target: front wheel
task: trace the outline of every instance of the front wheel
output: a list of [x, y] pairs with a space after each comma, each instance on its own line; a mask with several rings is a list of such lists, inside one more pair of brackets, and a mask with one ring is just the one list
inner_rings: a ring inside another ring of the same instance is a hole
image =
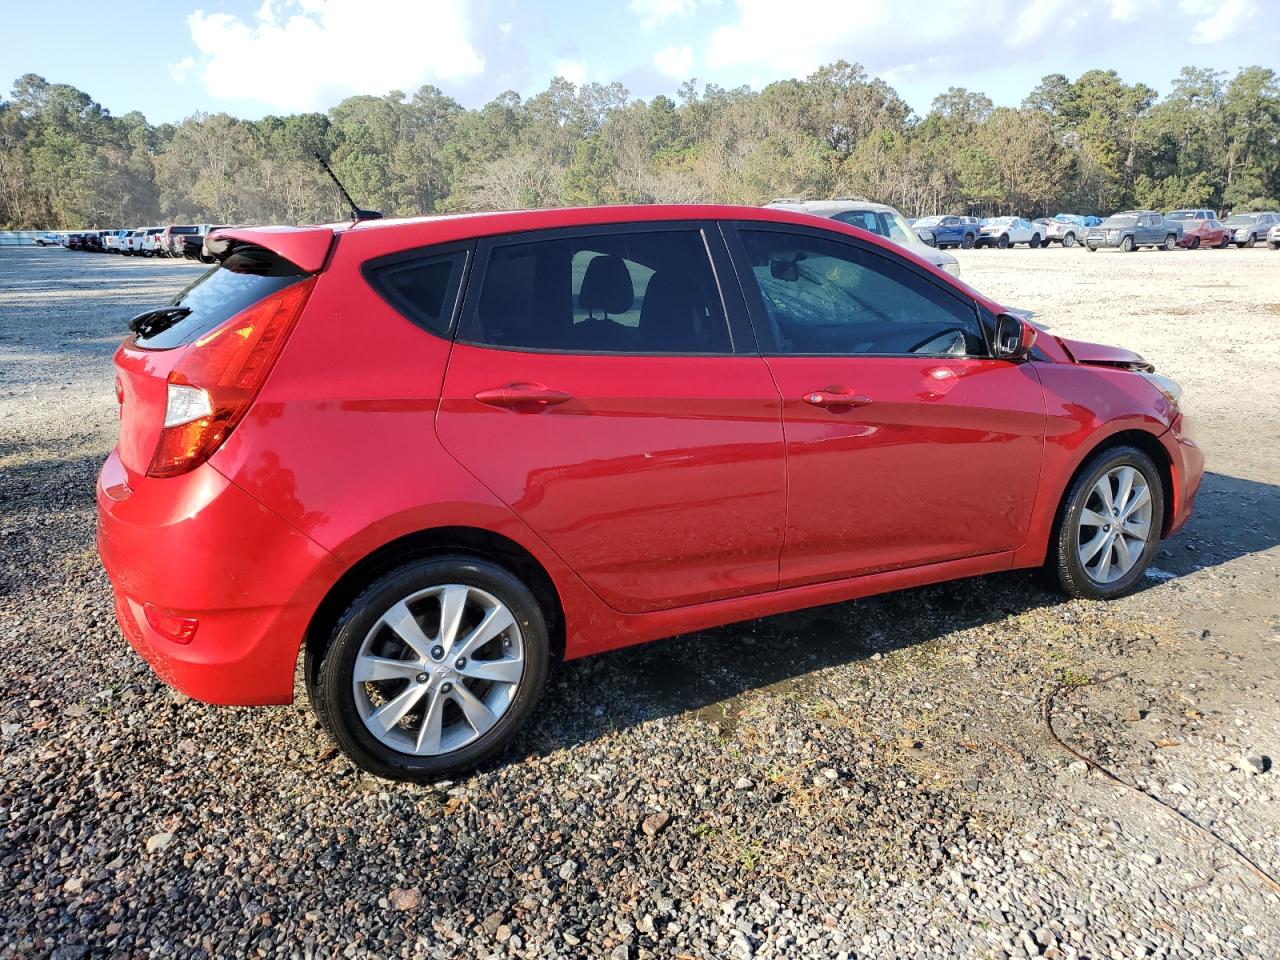
[[1000, 249], [1007, 249], [1010, 245], [1009, 235], [1005, 234], [1000, 236], [997, 242], [997, 247]]
[[1163, 492], [1159, 472], [1149, 456], [1133, 446], [1119, 446], [1102, 451], [1081, 471], [1064, 497], [1047, 560], [1047, 569], [1058, 585], [1069, 596], [1091, 599], [1109, 599], [1128, 592], [1141, 580], [1158, 545], [1163, 513]]
[[1190, 249], [1195, 250], [1199, 249], [1201, 241], [1199, 237], [1193, 237], [1190, 245]]
[[1273, 251], [1280, 250], [1280, 241], [1268, 241], [1268, 247]]
[[425, 782], [471, 768], [504, 748], [533, 710], [544, 686], [549, 656], [548, 632], [543, 613], [529, 588], [507, 570], [482, 558], [454, 555], [412, 562], [381, 577], [360, 594], [339, 620], [321, 657], [314, 685], [314, 708], [326, 730], [355, 764], [377, 776], [398, 780]]
[[1136, 250], [1136, 245], [1132, 236], [1125, 236], [1121, 244], [1122, 251], [1127, 252], [1132, 252]]

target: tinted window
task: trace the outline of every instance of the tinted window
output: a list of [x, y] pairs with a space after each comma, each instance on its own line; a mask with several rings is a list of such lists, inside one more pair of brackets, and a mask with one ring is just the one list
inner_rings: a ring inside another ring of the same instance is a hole
[[243, 245], [228, 255], [221, 265], [206, 273], [182, 291], [168, 306], [190, 311], [182, 314], [168, 314], [158, 323], [148, 325], [134, 337], [138, 345], [152, 349], [167, 349], [187, 344], [253, 304], [299, 281], [307, 275], [290, 262], [262, 248]]
[[466, 252], [455, 251], [434, 256], [409, 259], [398, 257], [392, 262], [376, 262], [366, 267], [365, 274], [370, 283], [392, 307], [416, 324], [438, 335], [449, 335], [466, 258]]
[[573, 352], [665, 353], [727, 353], [732, 351], [725, 316], [701, 231], [691, 230], [658, 231], [589, 235], [493, 246], [474, 309], [470, 309], [460, 336], [466, 340], [494, 346]]
[[986, 352], [974, 305], [887, 257], [840, 242], [770, 231], [742, 230], [742, 235], [764, 308], [780, 353], [823, 355], [877, 354], [882, 355], [980, 355]]

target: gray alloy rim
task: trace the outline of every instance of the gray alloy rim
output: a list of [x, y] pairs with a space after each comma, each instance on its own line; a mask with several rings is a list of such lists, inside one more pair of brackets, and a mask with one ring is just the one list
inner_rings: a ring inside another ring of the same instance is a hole
[[1088, 576], [1096, 583], [1109, 584], [1121, 579], [1132, 570], [1142, 554], [1152, 534], [1152, 504], [1149, 486], [1141, 472], [1129, 465], [1119, 465], [1098, 479], [1090, 491], [1078, 521], [1078, 557]]
[[379, 742], [398, 752], [419, 756], [438, 756], [463, 748], [488, 732], [510, 710], [525, 671], [524, 638], [511, 610], [493, 595], [471, 585], [443, 584], [410, 594], [387, 609], [365, 636], [353, 665], [352, 682], [356, 706], [366, 728]]

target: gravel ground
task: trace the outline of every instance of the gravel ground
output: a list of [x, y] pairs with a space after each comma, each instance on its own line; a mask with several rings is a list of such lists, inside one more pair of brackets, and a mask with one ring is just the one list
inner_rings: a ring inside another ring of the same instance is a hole
[[1280, 392], [1280, 255], [1265, 250], [1091, 255], [1081, 250], [960, 251], [965, 279], [1011, 304], [1031, 308], [1062, 333], [1135, 347], [1184, 384], [1212, 470], [1190, 528], [1163, 548], [1144, 590], [1115, 603], [1064, 602], [1021, 573], [982, 578], [724, 628], [563, 666], [553, 678], [539, 715], [505, 758], [467, 779], [426, 788], [380, 782], [357, 772], [326, 743], [306, 705], [254, 710], [204, 707], [162, 687], [118, 635], [93, 547], [92, 478], [116, 430], [109, 358], [128, 317], [189, 282], [198, 266], [9, 247], [0, 260], [0, 956], [820, 957], [1272, 958], [1280, 954], [1280, 899], [1235, 860], [1150, 801], [1089, 773], [1048, 739], [1040, 715], [1045, 697], [1063, 679], [1072, 685], [1053, 704], [1058, 734], [1278, 874], [1280, 864]]

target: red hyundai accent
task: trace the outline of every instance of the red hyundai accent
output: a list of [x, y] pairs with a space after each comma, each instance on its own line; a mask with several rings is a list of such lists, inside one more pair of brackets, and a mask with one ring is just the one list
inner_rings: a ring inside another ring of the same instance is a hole
[[313, 706], [333, 738], [358, 765], [383, 777], [425, 781], [468, 767], [500, 750], [534, 709], [552, 657], [570, 658], [788, 610], [1011, 568], [1044, 567], [1068, 595], [1109, 599], [1137, 584], [1159, 542], [1187, 521], [1204, 463], [1180, 412], [1178, 387], [1131, 352], [1063, 339], [1033, 326], [899, 247], [852, 226], [793, 212], [723, 206], [647, 206], [535, 211], [309, 227], [224, 229], [210, 239], [221, 264], [164, 307], [139, 316], [115, 358], [122, 430], [99, 478], [99, 545], [124, 635], [164, 680], [195, 698], [220, 705], [288, 703], [300, 654]]

